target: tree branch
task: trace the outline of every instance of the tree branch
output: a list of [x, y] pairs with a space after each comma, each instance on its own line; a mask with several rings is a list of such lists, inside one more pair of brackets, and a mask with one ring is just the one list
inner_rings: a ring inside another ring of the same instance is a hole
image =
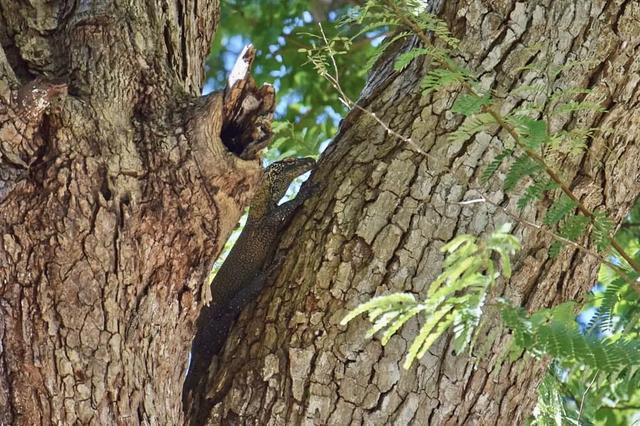
[[224, 95], [222, 139], [227, 148], [238, 155], [241, 159], [249, 160], [257, 158], [259, 151], [266, 147], [272, 136], [271, 123], [275, 106], [275, 90], [271, 85], [266, 84], [258, 88], [255, 81], [250, 74], [250, 69], [256, 54], [255, 48], [251, 45], [247, 45], [242, 51], [230, 73]]

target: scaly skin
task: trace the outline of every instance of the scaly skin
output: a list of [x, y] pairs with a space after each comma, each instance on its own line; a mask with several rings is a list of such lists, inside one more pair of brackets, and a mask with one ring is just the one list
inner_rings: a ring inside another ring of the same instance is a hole
[[196, 334], [192, 343], [191, 360], [184, 387], [183, 394], [185, 398], [197, 383], [200, 375], [205, 374], [213, 358], [223, 347], [230, 327], [244, 306], [256, 297], [262, 288], [265, 276], [263, 269], [265, 262], [272, 257], [280, 235], [295, 211], [311, 194], [311, 187], [307, 186], [300, 191], [296, 198], [278, 206], [278, 202], [284, 195], [291, 182], [298, 176], [312, 169], [316, 162], [310, 158], [288, 158], [270, 165], [265, 171], [264, 179], [252, 201], [246, 224], [236, 243], [216, 275], [211, 285], [212, 301], [210, 305], [203, 308], [196, 324]]

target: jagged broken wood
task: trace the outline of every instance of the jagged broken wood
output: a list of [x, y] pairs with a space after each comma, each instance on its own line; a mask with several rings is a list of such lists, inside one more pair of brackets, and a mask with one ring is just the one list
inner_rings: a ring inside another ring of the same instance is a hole
[[230, 73], [224, 95], [222, 139], [228, 149], [236, 154], [241, 158], [247, 160], [256, 158], [259, 152], [267, 146], [272, 134], [271, 123], [275, 106], [275, 90], [269, 83], [257, 88], [256, 82], [250, 74], [250, 69], [256, 54], [255, 48], [250, 44], [243, 49]]

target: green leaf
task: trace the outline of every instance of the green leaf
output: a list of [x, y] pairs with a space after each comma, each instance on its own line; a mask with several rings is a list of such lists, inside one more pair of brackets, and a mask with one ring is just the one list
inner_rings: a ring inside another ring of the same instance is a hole
[[488, 182], [489, 180], [495, 173], [502, 163], [504, 159], [511, 155], [514, 151], [510, 149], [505, 149], [497, 155], [489, 164], [484, 170], [481, 176], [480, 181], [484, 184]]
[[424, 305], [418, 305], [406, 311], [401, 315], [390, 325], [381, 338], [381, 343], [383, 346], [387, 344], [390, 339], [404, 324], [423, 310], [424, 310]]
[[473, 236], [464, 234], [456, 237], [444, 245], [440, 248], [440, 252], [445, 252], [452, 253], [459, 249], [462, 245], [466, 245], [474, 242], [475, 238]]
[[558, 106], [555, 111], [556, 113], [561, 114], [570, 113], [578, 111], [584, 111], [603, 112], [607, 110], [599, 103], [597, 102], [589, 102], [585, 101], [579, 102], [572, 100]]
[[627, 341], [619, 340], [613, 337], [601, 340], [589, 335], [582, 334], [575, 323], [575, 303], [570, 302], [549, 310], [542, 310], [528, 318], [522, 309], [503, 305], [501, 311], [502, 317], [508, 327], [512, 329], [519, 344], [527, 349], [550, 355], [565, 360], [573, 360], [579, 363], [585, 364], [593, 368], [608, 371], [620, 370], [627, 367], [640, 365], [640, 344], [636, 341]]
[[590, 221], [586, 216], [581, 215], [569, 216], [563, 224], [560, 229], [560, 235], [572, 241], [576, 241], [583, 235], [586, 230], [586, 228]]
[[454, 320], [450, 315], [441, 324], [441, 320], [452, 310], [453, 306], [451, 305], [444, 305], [444, 306], [427, 318], [419, 333], [410, 346], [407, 356], [403, 365], [404, 369], [409, 369], [415, 359], [421, 357]]
[[394, 63], [394, 70], [399, 71], [404, 70], [412, 61], [421, 56], [429, 56], [433, 53], [433, 49], [429, 47], [427, 48], [424, 47], [420, 48], [414, 48], [410, 50], [399, 55], [396, 59]]
[[485, 94], [484, 96], [478, 96], [474, 94], [460, 94], [456, 99], [451, 109], [452, 112], [462, 114], [466, 116], [470, 116], [480, 112], [483, 106], [492, 104], [492, 100], [489, 94]]
[[[412, 4], [410, 3], [404, 6], [408, 9], [404, 13], [409, 13], [421, 29], [425, 32], [433, 32], [436, 36], [438, 38], [446, 43], [450, 49], [456, 49], [460, 41], [454, 37], [449, 30], [447, 23], [433, 14], [423, 11], [419, 14], [414, 13], [415, 10], [419, 10], [420, 4]], [[395, 9], [390, 12], [395, 15]]]
[[443, 89], [457, 83], [463, 82], [465, 79], [463, 74], [459, 72], [455, 72], [444, 68], [439, 68], [431, 71], [424, 77], [421, 83], [421, 87], [425, 96], [432, 92]]
[[520, 156], [514, 161], [506, 175], [504, 183], [504, 190], [508, 192], [514, 189], [518, 182], [525, 177], [532, 177], [541, 170], [541, 166], [536, 162], [527, 156], [525, 155]]
[[537, 148], [545, 143], [548, 138], [547, 122], [540, 120], [535, 120], [525, 117], [520, 120], [522, 126], [519, 130], [521, 131], [523, 138], [523, 142], [529, 147], [533, 149]]
[[564, 245], [564, 243], [560, 241], [554, 241], [550, 246], [548, 252], [549, 257], [553, 259], [557, 257], [562, 249]]
[[588, 139], [592, 137], [595, 133], [596, 129], [592, 128], [585, 129], [583, 128], [575, 128], [569, 131], [563, 130], [554, 134], [550, 137], [548, 145], [552, 151], [562, 154], [577, 155], [583, 152], [586, 148]]
[[495, 123], [494, 117], [487, 113], [480, 113], [466, 118], [464, 122], [460, 125], [456, 131], [452, 132], [449, 136], [449, 141], [452, 143], [461, 143], [469, 139], [475, 134], [488, 128]]
[[399, 310], [395, 311], [390, 311], [374, 310], [370, 312], [369, 320], [374, 322], [373, 326], [368, 330], [365, 336], [366, 338], [370, 338], [374, 336], [377, 332], [387, 327], [392, 323], [394, 319], [402, 314], [402, 311]]
[[361, 304], [349, 312], [341, 321], [341, 325], [345, 325], [352, 320], [361, 314], [376, 309], [381, 309], [385, 311], [394, 310], [401, 306], [409, 307], [415, 305], [415, 295], [408, 293], [395, 293], [387, 295], [379, 296], [372, 299], [365, 303]]
[[595, 244], [598, 251], [602, 251], [606, 249], [610, 244], [610, 237], [613, 227], [613, 222], [609, 218], [606, 212], [602, 210], [599, 210], [594, 213], [594, 225], [592, 233], [592, 238]]
[[543, 179], [535, 182], [528, 186], [525, 190], [524, 194], [518, 199], [517, 204], [517, 208], [521, 211], [525, 209], [528, 206], [534, 203], [542, 198], [545, 192], [549, 191], [556, 188], [557, 186], [554, 182], [548, 179]]
[[548, 210], [545, 215], [543, 222], [546, 225], [552, 226], [558, 223], [563, 219], [576, 207], [576, 203], [570, 198], [566, 195], [562, 194], [560, 198], [556, 200]]

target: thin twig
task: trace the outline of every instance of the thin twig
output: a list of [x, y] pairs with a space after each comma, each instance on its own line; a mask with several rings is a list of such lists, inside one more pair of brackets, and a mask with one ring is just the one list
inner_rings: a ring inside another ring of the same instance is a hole
[[598, 373], [595, 373], [594, 377], [590, 384], [589, 384], [585, 390], [581, 399], [579, 410], [578, 414], [577, 423], [580, 424], [580, 420], [583, 410], [584, 403], [587, 394], [595, 382], [598, 376]]

